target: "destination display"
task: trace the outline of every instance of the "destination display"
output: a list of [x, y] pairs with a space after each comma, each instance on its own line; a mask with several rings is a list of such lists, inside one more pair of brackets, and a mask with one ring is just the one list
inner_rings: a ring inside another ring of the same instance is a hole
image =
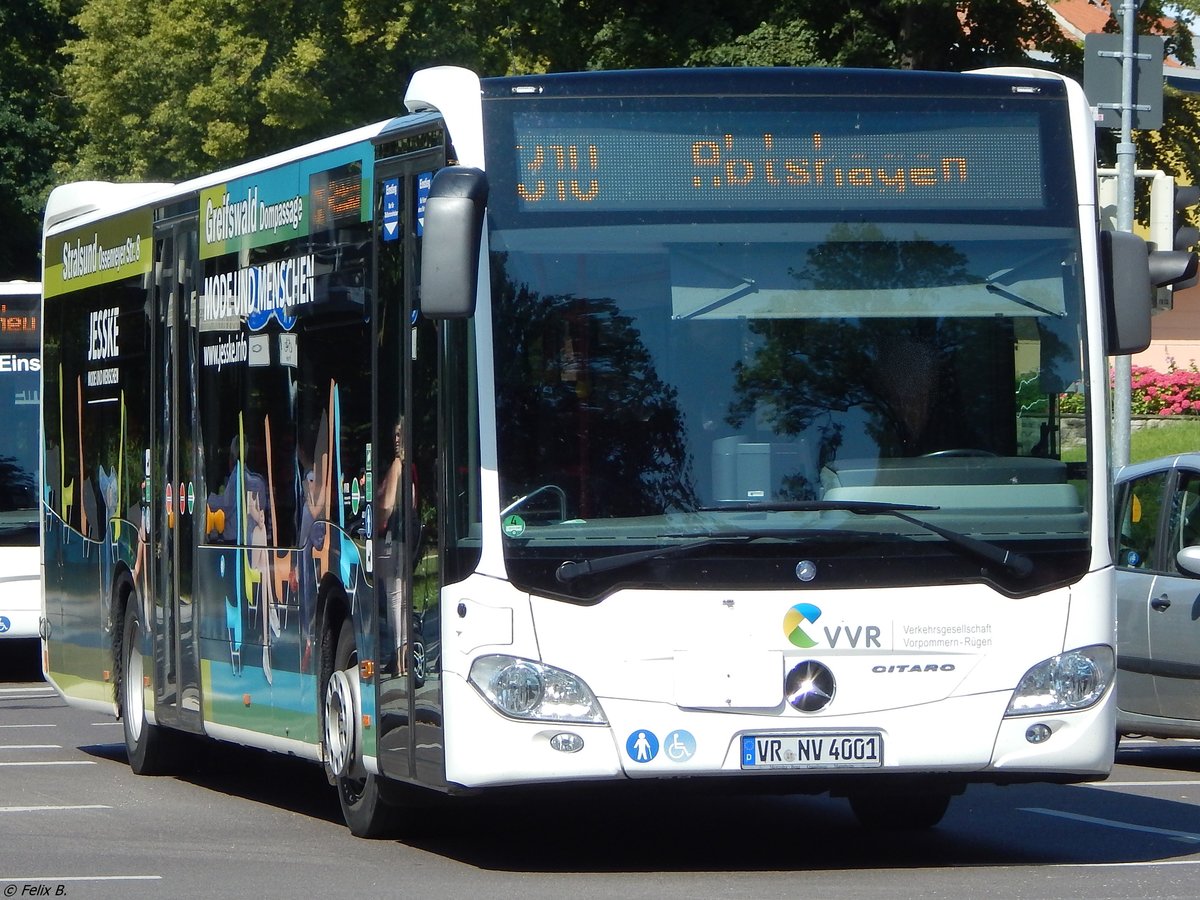
[[0, 350], [31, 350], [37, 352], [40, 348], [40, 296], [7, 295], [0, 298]]
[[884, 208], [915, 209], [1042, 209], [1047, 202], [1042, 160], [1042, 127], [1036, 110], [959, 113], [952, 110], [871, 111], [827, 110], [686, 112], [617, 110], [603, 114], [539, 108], [513, 114], [516, 208], [520, 213], [581, 211], [719, 209], [838, 210]]

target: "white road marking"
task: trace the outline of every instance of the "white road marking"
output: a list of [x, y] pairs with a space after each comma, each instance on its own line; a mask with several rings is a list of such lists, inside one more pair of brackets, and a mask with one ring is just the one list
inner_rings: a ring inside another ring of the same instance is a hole
[[163, 875], [119, 875], [97, 876], [39, 876], [11, 877], [0, 877], [0, 883], [47, 882], [91, 882], [163, 880]]
[[0, 728], [54, 728], [59, 727], [55, 724], [49, 723], [47, 724], [8, 724], [0, 725]]
[[1200, 866], [1200, 859], [1184, 859], [1182, 860], [1156, 860], [1121, 862], [1103, 863], [1062, 863], [1050, 864], [1050, 867], [1063, 868], [1110, 868], [1133, 867], [1178, 866]]
[[6, 745], [0, 744], [0, 750], [37, 750], [62, 749], [62, 745]]
[[0, 807], [0, 813], [28, 812], [45, 811], [68, 811], [79, 810], [112, 809], [113, 807], [105, 805], [45, 805], [43, 806], [22, 806]]
[[1195, 786], [1200, 785], [1200, 778], [1190, 780], [1137, 781], [1115, 781], [1091, 782], [1081, 786], [1101, 788], [1110, 787], [1173, 786]]
[[0, 767], [37, 766], [58, 766], [81, 765], [96, 765], [95, 761], [21, 761], [17, 762], [0, 762]]
[[1177, 841], [1200, 844], [1200, 834], [1172, 830], [1123, 822], [1044, 808], [1022, 808], [1022, 811], [1062, 818], [1085, 823], [1101, 825], [1118, 829], [1165, 836]]

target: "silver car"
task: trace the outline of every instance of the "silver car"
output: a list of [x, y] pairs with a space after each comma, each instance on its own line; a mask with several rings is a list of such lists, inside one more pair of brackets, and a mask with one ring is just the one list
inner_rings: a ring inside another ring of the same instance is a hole
[[1116, 475], [1115, 519], [1117, 566], [1118, 675], [1118, 734], [1142, 734], [1163, 737], [1200, 737], [1200, 453], [1189, 453], [1123, 467]]

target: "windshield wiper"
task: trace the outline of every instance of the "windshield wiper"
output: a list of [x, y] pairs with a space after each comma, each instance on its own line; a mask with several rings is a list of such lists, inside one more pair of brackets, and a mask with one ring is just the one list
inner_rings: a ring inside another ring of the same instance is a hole
[[[745, 503], [726, 504], [718, 507], [704, 507], [697, 511], [797, 511], [804, 512], [845, 511], [857, 516], [889, 515], [938, 535], [954, 547], [983, 560], [1003, 567], [1017, 577], [1024, 577], [1032, 573], [1033, 563], [1028, 556], [1008, 550], [994, 544], [920, 519], [907, 513], [939, 510], [937, 506], [866, 501], [799, 501], [773, 504]], [[630, 567], [652, 559], [673, 557], [718, 544], [745, 544], [768, 538], [795, 538], [796, 530], [776, 531], [739, 534], [709, 535], [693, 541], [668, 546], [617, 554], [592, 560], [565, 560], [556, 571], [556, 579], [564, 584], [584, 576]], [[661, 535], [665, 538], [680, 535]]]
[[[690, 542], [617, 554], [592, 560], [575, 561], [570, 559], [561, 563], [556, 571], [556, 579], [561, 583], [568, 583], [582, 576], [629, 567], [650, 559], [676, 556], [717, 544], [738, 543], [746, 543], [766, 537], [776, 537], [772, 534], [755, 533], [748, 534], [710, 535]], [[661, 537], [674, 537], [671, 535], [664, 535]]]
[[907, 513], [939, 510], [937, 506], [866, 501], [831, 501], [802, 501], [771, 504], [741, 503], [704, 508], [705, 511], [844, 511], [856, 515], [889, 515], [938, 535], [955, 547], [981, 559], [1001, 566], [1020, 579], [1032, 573], [1033, 563], [1031, 558], [1023, 554], [1008, 550], [997, 545], [920, 519]]
[[1049, 308], [1026, 298], [993, 282], [987, 282], [984, 286], [988, 292], [1005, 298], [1015, 303], [1040, 313], [1061, 318], [1066, 316], [1065, 310], [1061, 311]]

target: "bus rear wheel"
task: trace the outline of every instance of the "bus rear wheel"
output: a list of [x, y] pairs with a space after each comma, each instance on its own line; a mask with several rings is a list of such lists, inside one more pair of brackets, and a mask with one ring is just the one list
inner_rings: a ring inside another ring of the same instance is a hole
[[335, 650], [333, 669], [325, 685], [324, 699], [323, 728], [327, 769], [336, 786], [343, 817], [352, 834], [359, 837], [372, 838], [383, 836], [396, 828], [399, 811], [385, 799], [381, 777], [362, 770], [360, 755], [361, 750], [358, 658], [352, 620], [346, 619], [340, 627]]
[[141, 628], [137, 619], [136, 606], [131, 596], [126, 606], [120, 647], [121, 675], [119, 690], [119, 704], [128, 761], [133, 772], [139, 775], [154, 775], [166, 772], [169, 753], [167, 735], [158, 727], [147, 722], [145, 705], [143, 657], [139, 647]]

